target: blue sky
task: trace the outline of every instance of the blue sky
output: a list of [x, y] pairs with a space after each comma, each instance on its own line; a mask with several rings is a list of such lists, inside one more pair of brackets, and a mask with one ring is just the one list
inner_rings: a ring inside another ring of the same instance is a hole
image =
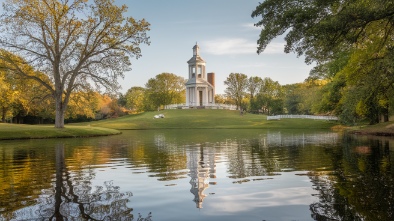
[[271, 42], [264, 53], [257, 55], [256, 50], [260, 29], [253, 26], [258, 20], [251, 17], [251, 13], [262, 0], [200, 0], [196, 1], [184, 0], [115, 0], [115, 4], [126, 4], [129, 8], [126, 16], [131, 16], [138, 20], [144, 18], [151, 24], [151, 31], [148, 32], [151, 42], [150, 46], [142, 45], [142, 57], [137, 60], [132, 58], [132, 71], [126, 73], [124, 79], [119, 81], [122, 86], [121, 92], [125, 93], [131, 86], [144, 86], [148, 80], [163, 72], [168, 72], [187, 78], [188, 66], [186, 62], [192, 57], [192, 48], [197, 42], [200, 47], [200, 55], [206, 62], [206, 72], [215, 72], [216, 80], [216, 94], [224, 94], [225, 87], [224, 82], [230, 73], [242, 73], [248, 76], [258, 76], [262, 78], [269, 77], [283, 85], [288, 84], [302, 82], [307, 78], [312, 67], [305, 64], [303, 57], [297, 58], [295, 54], [287, 54], [283, 53], [284, 45], [284, 40], [280, 37]]

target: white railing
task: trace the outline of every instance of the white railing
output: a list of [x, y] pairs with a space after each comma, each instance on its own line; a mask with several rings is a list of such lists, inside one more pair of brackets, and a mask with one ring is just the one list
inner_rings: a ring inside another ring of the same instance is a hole
[[173, 104], [167, 105], [163, 108], [168, 109], [195, 109], [199, 108], [210, 109], [222, 109], [235, 110], [237, 109], [236, 105], [218, 104], [210, 104], [212, 103], [206, 104], [201, 105], [203, 106], [197, 106], [199, 105], [194, 106], [190, 105], [190, 106], [184, 103], [182, 104]]
[[324, 120], [338, 120], [338, 118], [334, 116], [324, 116], [306, 115], [277, 115], [275, 116], [267, 116], [267, 120], [279, 120], [283, 118], [292, 118], [307, 119]]

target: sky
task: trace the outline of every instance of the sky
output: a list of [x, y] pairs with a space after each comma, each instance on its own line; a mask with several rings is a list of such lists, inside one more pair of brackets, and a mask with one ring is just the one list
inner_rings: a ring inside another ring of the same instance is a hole
[[206, 71], [215, 73], [216, 94], [223, 94], [226, 88], [224, 82], [231, 73], [243, 73], [249, 77], [256, 76], [263, 78], [268, 77], [282, 85], [302, 82], [308, 77], [310, 69], [314, 66], [306, 65], [303, 57], [298, 57], [293, 53], [287, 54], [283, 52], [285, 43], [283, 36], [274, 39], [263, 53], [257, 54], [257, 41], [262, 28], [255, 27], [254, 23], [258, 22], [259, 18], [252, 18], [251, 13], [262, 0], [200, 0], [196, 1], [184, 0], [114, 0], [117, 5], [125, 4], [129, 7], [126, 16], [131, 16], [138, 20], [143, 18], [151, 24], [149, 33], [151, 45], [141, 45], [142, 57], [138, 59], [132, 58], [132, 70], [125, 73], [125, 78], [119, 81], [122, 87], [121, 92], [125, 93], [128, 89], [134, 86], [144, 87], [148, 80], [164, 72], [171, 73], [186, 78], [188, 77], [188, 66], [187, 62], [192, 56], [192, 48], [197, 43], [200, 48], [200, 55], [206, 62]]

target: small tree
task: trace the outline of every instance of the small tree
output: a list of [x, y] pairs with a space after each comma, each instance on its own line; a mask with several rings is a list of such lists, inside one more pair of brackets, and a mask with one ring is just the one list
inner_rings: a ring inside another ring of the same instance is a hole
[[142, 87], [131, 87], [127, 92], [125, 95], [126, 103], [125, 107], [135, 112], [139, 112], [143, 111], [145, 106], [144, 102], [145, 98], [145, 89]]
[[248, 80], [247, 91], [249, 92], [250, 98], [251, 99], [252, 99], [256, 96], [255, 95], [259, 93], [259, 91], [261, 88], [263, 81], [260, 77], [254, 76], [256, 77], [250, 77]]
[[[131, 17], [123, 17], [128, 7], [115, 5], [113, 0], [97, 0], [93, 1], [81, 0], [7, 0], [3, 5], [4, 13], [0, 18], [0, 46], [25, 59], [24, 61], [14, 59], [6, 53], [2, 53], [0, 57], [4, 62], [3, 68], [13, 71], [23, 77], [33, 79], [45, 86], [54, 98], [56, 110], [55, 127], [64, 128], [64, 115], [69, 102], [71, 93], [75, 90], [87, 88], [92, 84], [98, 87], [103, 86], [110, 91], [118, 88], [117, 78], [123, 77], [123, 71], [128, 71], [131, 64], [129, 57], [139, 58], [141, 54], [140, 44], [149, 44], [149, 37], [145, 34], [149, 29], [149, 23], [144, 20], [137, 21]], [[30, 74], [22, 67], [27, 63], [36, 70], [46, 74], [52, 82], [48, 84], [36, 76]]]
[[227, 87], [225, 91], [226, 94], [233, 99], [234, 99], [238, 110], [241, 106], [243, 97], [245, 96], [245, 92], [247, 88], [248, 84], [248, 80], [247, 75], [240, 73], [231, 73], [224, 82], [224, 84], [228, 86]]
[[159, 108], [162, 105], [167, 105], [172, 104], [181, 103], [185, 102], [185, 89], [184, 82], [185, 84], [185, 79], [176, 75], [172, 73], [162, 73], [153, 78], [149, 79], [145, 85], [146, 89], [146, 96], [149, 102], [153, 104], [155, 108]]

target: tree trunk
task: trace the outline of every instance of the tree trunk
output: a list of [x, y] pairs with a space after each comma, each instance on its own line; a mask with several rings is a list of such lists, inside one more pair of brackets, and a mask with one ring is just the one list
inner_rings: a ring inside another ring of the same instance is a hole
[[383, 119], [384, 117], [383, 121], [385, 122], [388, 122], [389, 120], [389, 109], [388, 104], [385, 108], [384, 106], [383, 113]]
[[56, 109], [55, 124], [55, 128], [64, 128], [64, 117], [65, 109], [62, 100], [62, 96], [60, 95], [55, 97], [55, 101], [56, 105], [55, 104]]
[[389, 117], [388, 113], [385, 113], [384, 116], [384, 122], [388, 122], [389, 121]]

